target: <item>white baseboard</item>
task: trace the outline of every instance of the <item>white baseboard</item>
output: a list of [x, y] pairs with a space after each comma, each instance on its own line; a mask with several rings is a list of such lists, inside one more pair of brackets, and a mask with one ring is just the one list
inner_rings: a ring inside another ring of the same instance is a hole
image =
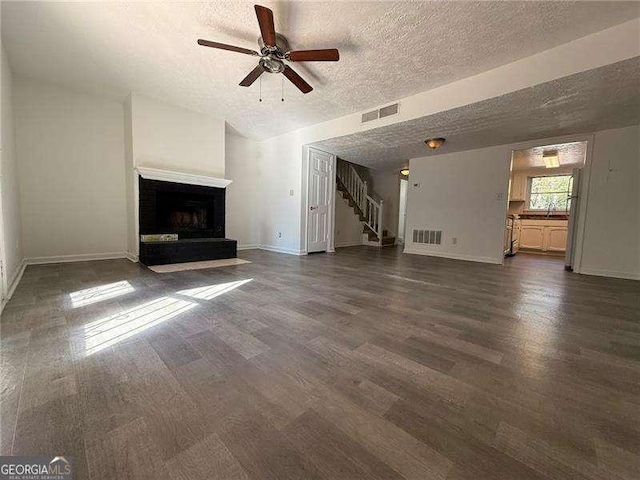
[[243, 250], [259, 249], [260, 247], [259, 245], [249, 244], [247, 245], [238, 245], [237, 248], [238, 251]]
[[578, 274], [615, 278], [633, 280], [640, 280], [640, 273], [626, 272], [617, 271], [609, 270], [581, 268]]
[[445, 258], [457, 260], [470, 261], [481, 263], [498, 264], [502, 264], [502, 258], [498, 259], [490, 257], [475, 256], [469, 255], [446, 253], [429, 252], [409, 247], [405, 247], [403, 253], [407, 254], [411, 254], [427, 256], [432, 256], [441, 258]]
[[54, 264], [57, 263], [80, 262], [85, 261], [130, 258], [126, 252], [109, 252], [107, 253], [84, 254], [57, 256], [43, 257], [34, 257], [25, 259], [27, 265]]
[[258, 249], [269, 251], [294, 255], [306, 255], [307, 253], [306, 251], [302, 250], [291, 249], [277, 246], [267, 245], [259, 245]]
[[363, 242], [361, 241], [359, 242], [345, 242], [339, 243], [335, 245], [336, 248], [345, 247], [359, 246], [363, 245]]
[[129, 252], [128, 252], [125, 254], [127, 259], [134, 263], [139, 263], [139, 257], [137, 254], [133, 254]]
[[27, 262], [24, 258], [21, 262], [12, 279], [8, 279], [8, 287], [7, 296], [4, 301], [0, 307], [0, 313], [6, 304], [12, 297], [18, 285], [22, 278], [24, 273], [27, 266]]

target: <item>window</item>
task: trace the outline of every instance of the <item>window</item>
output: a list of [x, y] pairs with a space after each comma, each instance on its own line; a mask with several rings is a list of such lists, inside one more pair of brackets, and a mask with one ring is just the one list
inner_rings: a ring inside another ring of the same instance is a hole
[[529, 193], [527, 205], [527, 210], [556, 211], [565, 211], [569, 210], [569, 196], [571, 193], [573, 179], [572, 175], [558, 175], [554, 176], [549, 176], [531, 177], [529, 181]]

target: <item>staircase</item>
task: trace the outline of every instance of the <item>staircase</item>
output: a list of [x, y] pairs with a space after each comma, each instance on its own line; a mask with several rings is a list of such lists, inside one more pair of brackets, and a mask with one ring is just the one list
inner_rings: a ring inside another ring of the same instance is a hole
[[355, 213], [364, 224], [363, 229], [363, 233], [368, 241], [367, 243], [381, 247], [395, 244], [395, 237], [388, 236], [388, 231], [383, 228], [383, 200], [377, 201], [369, 195], [369, 190], [367, 182], [362, 179], [351, 163], [338, 159], [337, 162], [337, 188], [353, 209]]

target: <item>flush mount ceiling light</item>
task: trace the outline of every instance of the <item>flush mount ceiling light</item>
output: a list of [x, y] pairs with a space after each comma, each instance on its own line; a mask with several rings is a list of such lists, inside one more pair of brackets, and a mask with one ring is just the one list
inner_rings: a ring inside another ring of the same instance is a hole
[[558, 150], [549, 150], [543, 152], [543, 161], [546, 168], [557, 168], [560, 166], [559, 161]]
[[425, 144], [430, 148], [432, 149], [436, 149], [442, 146], [445, 142], [445, 138], [433, 138], [425, 140]]
[[408, 176], [409, 174], [409, 169], [407, 168], [405, 168], [400, 171], [400, 173], [404, 176]]

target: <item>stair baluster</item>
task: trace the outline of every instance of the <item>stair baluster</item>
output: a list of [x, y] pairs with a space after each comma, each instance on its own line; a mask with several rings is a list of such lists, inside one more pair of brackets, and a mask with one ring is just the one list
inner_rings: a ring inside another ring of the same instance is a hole
[[383, 225], [383, 200], [375, 201], [369, 194], [368, 183], [362, 179], [351, 163], [338, 159], [337, 177], [342, 186], [351, 199], [351, 201], [357, 209], [360, 216], [369, 230], [377, 236], [377, 242], [379, 246], [383, 245], [383, 238], [384, 234]]

